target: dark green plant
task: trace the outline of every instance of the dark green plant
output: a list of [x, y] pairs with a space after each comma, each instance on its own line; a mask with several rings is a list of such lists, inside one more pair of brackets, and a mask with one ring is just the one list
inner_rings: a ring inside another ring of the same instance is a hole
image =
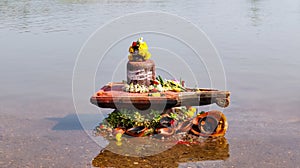
[[[158, 127], [160, 126], [160, 121], [162, 117], [160, 111], [156, 110], [150, 110], [150, 112], [143, 115], [140, 112], [131, 110], [123, 109], [119, 109], [121, 110], [116, 110], [111, 113], [106, 119], [103, 123], [107, 123], [108, 126], [112, 128], [122, 127], [126, 128], [130, 128], [134, 126], [144, 126], [148, 128], [150, 128], [154, 130]], [[186, 119], [185, 111], [187, 111], [187, 110], [183, 108], [178, 110], [174, 112], [169, 113], [170, 118], [171, 118], [178, 121], [182, 121]]]

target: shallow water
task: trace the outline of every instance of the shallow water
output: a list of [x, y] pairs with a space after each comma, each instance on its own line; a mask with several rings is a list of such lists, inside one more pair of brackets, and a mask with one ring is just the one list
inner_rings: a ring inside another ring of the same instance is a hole
[[[1, 81], [0, 156], [0, 167], [39, 167], [57, 167], [68, 166], [79, 167], [90, 166], [90, 162], [99, 152], [101, 148], [92, 142], [88, 136], [82, 129], [76, 115], [75, 109], [72, 102], [72, 72], [78, 52], [91, 33], [103, 24], [116, 17], [135, 12], [149, 10], [169, 12], [183, 17], [194, 23], [205, 32], [216, 47], [223, 61], [227, 82], [227, 87], [232, 93], [230, 107], [224, 111], [229, 121], [229, 128], [226, 138], [229, 144], [229, 150], [230, 156], [217, 164], [226, 167], [295, 167], [299, 166], [300, 126], [300, 115], [298, 111], [300, 104], [300, 80], [299, 76], [300, 66], [299, 50], [300, 46], [300, 2], [296, 0], [279, 1], [263, 0], [223, 1], [219, 0], [211, 1], [162, 1], [156, 0], [130, 1], [64, 0], [45, 1], [39, 0], [23, 0], [19, 1], [0, 1], [0, 46], [1, 51], [0, 72]], [[206, 162], [202, 160], [201, 162], [188, 163], [191, 167]], [[105, 82], [97, 81], [96, 87], [102, 86]], [[84, 118], [96, 118], [88, 114]], [[97, 112], [97, 107], [90, 106]], [[86, 97], [87, 104], [90, 97]]]

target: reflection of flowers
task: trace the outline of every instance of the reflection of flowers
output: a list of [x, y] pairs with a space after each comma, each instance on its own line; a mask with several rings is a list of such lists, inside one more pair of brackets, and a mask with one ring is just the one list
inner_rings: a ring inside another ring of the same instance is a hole
[[[163, 152], [152, 155], [149, 152], [153, 151], [155, 147], [165, 147], [165, 143], [162, 142], [152, 141], [151, 145], [140, 145], [131, 141], [124, 141], [123, 144], [126, 149], [139, 152], [141, 147], [143, 152], [147, 152], [145, 156], [141, 159], [140, 157], [132, 156], [116, 155], [113, 151], [108, 149], [118, 149], [117, 147], [113, 148], [113, 145], [109, 145], [110, 148], [106, 149], [101, 151], [98, 156], [93, 159], [92, 163], [94, 167], [120, 167], [120, 163], [124, 163], [123, 166], [132, 167], [132, 163], [136, 162], [140, 164], [141, 167], [187, 167], [190, 165], [195, 165], [196, 168], [198, 164], [199, 165], [205, 166], [206, 161], [214, 163], [215, 167], [218, 167], [218, 165], [223, 165], [222, 160], [226, 161], [230, 156], [230, 145], [225, 137], [213, 138], [202, 138], [194, 137], [194, 141], [190, 143], [190, 138], [185, 136], [185, 139], [177, 142], [178, 145], [173, 146], [167, 150]], [[190, 162], [194, 162], [196, 164], [190, 164]], [[186, 164], [187, 166], [181, 166]], [[178, 164], [183, 163], [185, 164]]]
[[122, 135], [123, 133], [120, 132], [116, 134], [116, 139], [119, 143], [121, 141]]

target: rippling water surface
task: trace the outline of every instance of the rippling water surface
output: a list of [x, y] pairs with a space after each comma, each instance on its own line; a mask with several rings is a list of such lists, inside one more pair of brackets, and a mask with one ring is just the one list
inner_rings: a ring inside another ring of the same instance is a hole
[[[227, 87], [232, 93], [232, 104], [224, 111], [229, 121], [229, 130], [226, 137], [228, 143], [230, 156], [225, 159], [220, 159], [217, 165], [228, 167], [295, 167], [299, 166], [300, 126], [300, 115], [299, 111], [300, 103], [300, 59], [299, 55], [300, 41], [300, 1], [294, 0], [281, 1], [277, 0], [231, 0], [227, 1], [215, 0], [210, 1], [154, 0], [21, 0], [1, 0], [0, 5], [0, 77], [1, 81], [0, 94], [1, 103], [0, 134], [0, 167], [47, 167], [76, 166], [80, 167], [89, 166], [90, 160], [98, 154], [100, 148], [92, 142], [82, 129], [76, 115], [72, 100], [72, 73], [77, 54], [83, 44], [96, 29], [112, 19], [130, 13], [142, 11], [162, 11], [178, 15], [187, 19], [195, 24], [205, 32], [216, 47], [222, 59], [227, 79]], [[204, 164], [203, 160], [190, 165]], [[100, 82], [95, 84], [99, 87], [105, 83]], [[86, 118], [94, 118], [87, 114]], [[87, 104], [90, 97], [86, 97]], [[99, 110], [94, 106], [95, 111]]]

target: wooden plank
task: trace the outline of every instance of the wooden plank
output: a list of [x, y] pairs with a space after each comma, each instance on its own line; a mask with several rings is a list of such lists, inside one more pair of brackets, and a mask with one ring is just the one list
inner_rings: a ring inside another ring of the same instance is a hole
[[151, 106], [151, 108], [170, 108], [178, 106], [200, 106], [207, 105], [215, 103], [221, 107], [227, 107], [230, 102], [230, 91], [221, 91], [213, 89], [187, 89], [187, 92], [171, 92], [173, 91], [162, 92], [160, 97], [156, 97], [148, 96], [148, 93], [130, 93], [122, 91], [122, 87], [124, 86], [124, 83], [110, 83], [106, 85], [93, 96], [91, 98], [91, 103], [103, 108], [121, 108], [119, 107], [125, 108], [129, 107], [146, 108]]

